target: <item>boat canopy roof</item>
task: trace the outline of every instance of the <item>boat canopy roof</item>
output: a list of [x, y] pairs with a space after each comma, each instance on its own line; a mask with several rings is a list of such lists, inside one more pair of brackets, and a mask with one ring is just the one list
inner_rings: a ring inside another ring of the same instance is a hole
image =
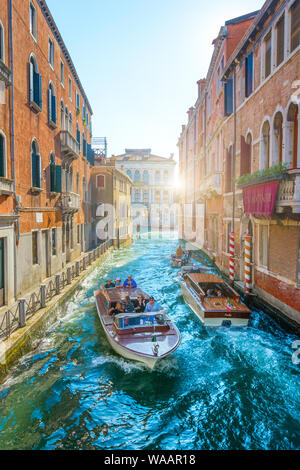
[[220, 284], [221, 283], [225, 283], [225, 282], [222, 278], [218, 276], [213, 274], [201, 273], [188, 273], [188, 277], [195, 283], [199, 284], [206, 283], [216, 283]]
[[150, 297], [143, 291], [139, 288], [134, 288], [130, 289], [124, 288], [114, 288], [106, 289], [103, 285], [102, 287], [102, 291], [109, 303], [110, 302], [121, 302], [128, 296], [133, 300], [137, 299], [138, 296], [141, 295], [148, 301]]

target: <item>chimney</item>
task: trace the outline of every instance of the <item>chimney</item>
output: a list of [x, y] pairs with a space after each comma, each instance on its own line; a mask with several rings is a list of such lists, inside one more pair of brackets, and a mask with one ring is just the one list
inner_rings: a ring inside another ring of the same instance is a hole
[[197, 82], [198, 86], [198, 98], [200, 98], [205, 86], [205, 83], [206, 81], [204, 77], [203, 79], [201, 79]]

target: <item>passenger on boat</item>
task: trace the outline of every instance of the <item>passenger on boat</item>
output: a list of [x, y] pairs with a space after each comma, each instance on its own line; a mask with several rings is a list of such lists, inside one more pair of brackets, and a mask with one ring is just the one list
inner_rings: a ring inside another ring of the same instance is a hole
[[124, 287], [123, 286], [122, 282], [120, 278], [117, 278], [115, 282], [115, 287], [118, 288], [118, 287], [120, 288]]
[[181, 246], [180, 245], [176, 251], [176, 257], [180, 259], [181, 259], [183, 254], [183, 250]]
[[146, 305], [145, 299], [142, 295], [138, 295], [137, 300], [137, 304], [135, 308], [135, 311], [138, 313], [143, 313], [145, 311]]
[[217, 290], [217, 297], [223, 297], [222, 291], [221, 290]]
[[130, 274], [128, 277], [129, 278], [125, 280], [124, 285], [123, 287], [126, 288], [135, 288], [137, 287], [137, 283], [136, 282], [132, 277]]
[[208, 298], [209, 297], [215, 297], [216, 295], [215, 296], [215, 291], [212, 289], [208, 289], [206, 294]]
[[113, 288], [115, 287], [115, 284], [110, 280], [112, 279], [107, 279], [105, 286], [106, 289]]
[[157, 302], [155, 300], [152, 296], [146, 306], [145, 311], [146, 312], [157, 312], [161, 310], [163, 310], [162, 309], [161, 305]]
[[117, 302], [115, 307], [113, 307], [108, 311], [109, 315], [114, 317], [116, 315], [122, 313], [124, 313], [124, 307], [121, 302]]
[[131, 300], [129, 296], [126, 296], [124, 300], [124, 311], [127, 313], [131, 313], [135, 311], [135, 309], [133, 303], [132, 304]]

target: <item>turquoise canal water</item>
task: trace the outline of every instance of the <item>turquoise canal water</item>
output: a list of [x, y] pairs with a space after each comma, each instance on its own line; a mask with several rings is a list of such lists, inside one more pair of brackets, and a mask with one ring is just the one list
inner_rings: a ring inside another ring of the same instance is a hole
[[[177, 241], [164, 239], [143, 239], [111, 256], [105, 264], [86, 279], [79, 290], [59, 312], [58, 320], [50, 329], [38, 348], [20, 361], [0, 389], [0, 449], [147, 449], [151, 450], [238, 449], [300, 449], [300, 367], [292, 363], [292, 343], [296, 338], [285, 331], [262, 311], [253, 311], [249, 328], [233, 330], [220, 327], [215, 330], [206, 330], [185, 304], [176, 281], [176, 271], [169, 265], [169, 257], [177, 245]], [[151, 372], [142, 365], [124, 360], [112, 351], [101, 329], [94, 304], [93, 291], [108, 275], [113, 278], [120, 274], [123, 278], [130, 272], [146, 292], [153, 293], [179, 327], [182, 335], [182, 343], [179, 349]]]

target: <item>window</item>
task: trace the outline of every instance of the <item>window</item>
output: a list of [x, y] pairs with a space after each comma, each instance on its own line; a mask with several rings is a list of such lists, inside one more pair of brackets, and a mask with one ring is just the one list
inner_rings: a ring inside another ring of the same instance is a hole
[[32, 2], [30, 4], [30, 31], [32, 35], [36, 40], [37, 38], [37, 15], [36, 10]]
[[225, 82], [224, 90], [225, 110], [225, 115], [228, 116], [233, 113], [233, 79], [231, 78]]
[[49, 163], [50, 171], [50, 192], [57, 193], [61, 193], [62, 191], [62, 168], [61, 166], [57, 166], [55, 162], [55, 155], [51, 152], [50, 159], [50, 165]]
[[161, 196], [160, 191], [156, 190], [155, 193], [155, 203], [159, 204], [161, 200]]
[[156, 184], [160, 184], [160, 171], [156, 171], [155, 174], [155, 182]]
[[143, 196], [143, 201], [146, 203], [150, 202], [149, 201], [149, 191], [144, 191]]
[[57, 246], [57, 233], [56, 228], [53, 228], [52, 231], [52, 255], [54, 256], [58, 253], [56, 252]]
[[165, 170], [163, 175], [164, 181], [164, 183], [168, 183], [169, 175], [167, 170]]
[[61, 83], [64, 87], [64, 64], [61, 60], [60, 67]]
[[165, 190], [163, 194], [163, 200], [165, 204], [168, 204], [169, 202], [169, 194], [167, 190]]
[[49, 64], [50, 64], [53, 69], [54, 67], [54, 44], [50, 37], [49, 39], [48, 54]]
[[56, 125], [57, 121], [56, 114], [56, 98], [54, 90], [54, 87], [52, 83], [49, 84], [48, 95], [48, 117], [49, 123], [51, 127], [57, 127]]
[[83, 133], [83, 156], [86, 157], [87, 155], [87, 141], [85, 137], [85, 133]]
[[283, 14], [278, 22], [277, 21], [276, 28], [276, 43], [277, 41], [276, 48], [276, 66], [280, 65], [284, 59], [284, 32], [285, 34], [284, 23], [285, 17]]
[[225, 165], [225, 193], [233, 192], [233, 150], [232, 145], [227, 152], [226, 160]]
[[79, 152], [81, 152], [81, 133], [80, 131], [78, 122], [77, 121], [76, 128], [76, 139], [79, 145]]
[[145, 184], [149, 184], [149, 175], [148, 171], [144, 171], [143, 176], [143, 181]]
[[296, 0], [292, 6], [290, 10], [291, 20], [291, 52], [297, 48], [299, 46], [300, 42], [300, 1]]
[[31, 154], [32, 172], [32, 187], [35, 188], [41, 188], [41, 157], [39, 154], [39, 150], [38, 145], [36, 141], [32, 142], [31, 150]]
[[271, 73], [271, 55], [272, 51], [271, 42], [271, 30], [267, 35], [264, 40], [264, 78], [267, 78]]
[[250, 132], [247, 137], [247, 141], [242, 135], [241, 137], [241, 141], [240, 162], [240, 176], [251, 173], [251, 149], [252, 145], [251, 144], [252, 140]]
[[260, 168], [261, 169], [269, 168], [270, 166], [270, 125], [268, 121], [265, 121], [262, 130], [261, 147]]
[[246, 57], [245, 62], [245, 97], [249, 97], [253, 90], [253, 53], [251, 53]]
[[32, 107], [39, 113], [42, 109], [42, 78], [38, 71], [37, 63], [35, 57], [32, 55], [30, 59], [29, 66], [29, 101]]
[[97, 175], [97, 180], [96, 184], [97, 188], [105, 188], [105, 175]]
[[259, 264], [264, 267], [268, 268], [268, 225], [260, 225], [259, 228]]
[[287, 130], [288, 136], [287, 143], [288, 145], [287, 152], [290, 157], [291, 161], [289, 163], [292, 168], [297, 168], [300, 164], [300, 160], [298, 166], [298, 113], [299, 113], [297, 104], [291, 103], [288, 110], [287, 117]]
[[34, 231], [36, 232], [32, 232], [32, 263], [33, 265], [37, 265], [38, 263], [38, 232]]
[[0, 177], [5, 177], [6, 175], [6, 141], [5, 137], [1, 132], [0, 135]]
[[282, 163], [283, 138], [283, 117], [281, 113], [277, 112], [274, 118], [273, 137], [273, 149], [272, 153], [274, 162], [275, 164]]
[[135, 192], [135, 202], [140, 202], [141, 198], [141, 191], [138, 189], [136, 189]]
[[70, 77], [69, 78], [69, 98], [72, 102], [72, 81]]
[[4, 33], [4, 29], [2, 24], [0, 20], [0, 60], [2, 60], [2, 62], [5, 62], [5, 48]]
[[80, 114], [80, 96], [78, 92], [77, 93], [77, 89], [75, 92], [76, 96], [76, 109], [77, 115]]
[[135, 171], [134, 180], [135, 183], [139, 183], [140, 181], [140, 173], [139, 171]]

